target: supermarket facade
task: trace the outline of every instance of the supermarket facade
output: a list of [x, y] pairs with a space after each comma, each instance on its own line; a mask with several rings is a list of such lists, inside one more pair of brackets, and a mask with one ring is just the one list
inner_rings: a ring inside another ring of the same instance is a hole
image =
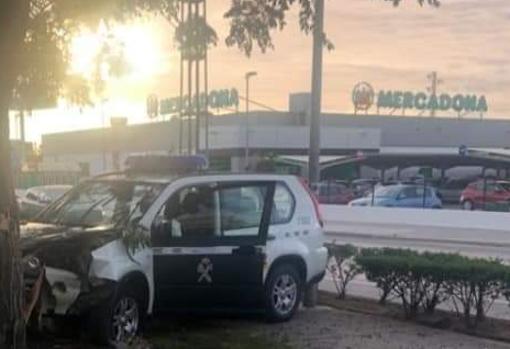
[[[482, 119], [477, 117], [405, 116], [384, 115], [364, 113], [357, 109], [354, 113], [348, 114], [323, 113], [321, 120], [321, 145], [324, 164], [344, 166], [343, 170], [338, 168], [337, 177], [346, 177], [360, 176], [359, 159], [372, 157], [372, 168], [379, 170], [394, 167], [430, 166], [444, 171], [456, 166], [471, 166], [495, 169], [496, 173], [510, 174], [510, 122], [503, 119]], [[290, 95], [288, 111], [254, 111], [249, 113], [237, 112], [209, 117], [208, 145], [205, 144], [205, 127], [201, 127], [199, 133], [201, 151], [207, 148], [212, 167], [219, 170], [243, 171], [261, 159], [269, 157], [279, 159], [290, 166], [297, 166], [306, 172], [306, 158], [309, 146], [309, 94]], [[187, 131], [187, 122], [180, 123], [176, 117], [165, 121], [153, 121], [142, 124], [129, 125], [118, 123], [106, 128], [42, 135], [42, 152], [45, 163], [76, 163], [86, 168], [91, 175], [122, 168], [126, 158], [133, 154], [178, 154], [180, 149], [186, 154], [186, 144], [195, 142], [187, 136], [194, 138], [195, 132], [180, 132], [180, 127]], [[487, 105], [484, 97], [467, 97], [461, 105], [479, 112], [486, 112]], [[359, 94], [353, 93], [353, 102], [362, 108], [375, 101], [365, 89]], [[473, 161], [459, 152], [462, 147], [486, 152], [481, 161]], [[460, 99], [454, 96], [451, 100], [451, 108], [461, 104]], [[399, 93], [401, 104], [406, 100], [406, 92]], [[419, 106], [423, 95], [413, 95]], [[398, 103], [399, 99], [393, 92], [392, 103]], [[423, 165], [413, 159], [423, 159]]]

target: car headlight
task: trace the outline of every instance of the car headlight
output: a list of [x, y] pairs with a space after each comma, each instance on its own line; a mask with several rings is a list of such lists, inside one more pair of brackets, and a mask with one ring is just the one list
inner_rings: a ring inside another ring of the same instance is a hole
[[29, 255], [29, 256], [24, 257], [22, 261], [24, 269], [24, 271], [39, 271], [42, 265], [41, 261], [37, 257]]

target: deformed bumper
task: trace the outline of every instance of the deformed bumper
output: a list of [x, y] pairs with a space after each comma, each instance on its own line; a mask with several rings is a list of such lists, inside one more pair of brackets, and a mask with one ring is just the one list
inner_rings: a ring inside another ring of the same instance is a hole
[[109, 280], [101, 279], [97, 285], [91, 287], [89, 291], [82, 292], [71, 306], [68, 311], [68, 315], [81, 315], [85, 314], [92, 309], [101, 305], [111, 300], [115, 293], [117, 282]]

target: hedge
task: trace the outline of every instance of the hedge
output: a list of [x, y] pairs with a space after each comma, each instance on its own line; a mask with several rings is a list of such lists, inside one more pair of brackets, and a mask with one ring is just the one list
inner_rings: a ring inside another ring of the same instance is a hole
[[[400, 299], [405, 315], [412, 318], [423, 312], [432, 313], [439, 304], [447, 300], [451, 300], [458, 314], [463, 316], [466, 326], [475, 327], [479, 322], [484, 320], [486, 312], [497, 298], [504, 294], [510, 302], [510, 267], [504, 264], [499, 260], [473, 259], [457, 254], [419, 252], [406, 249], [379, 248], [357, 249], [349, 245], [342, 247], [335, 245], [329, 245], [330, 255], [334, 256], [344, 253], [351, 262], [349, 270], [355, 270], [359, 273], [365, 273], [368, 280], [374, 282], [381, 292], [380, 302], [384, 303], [391, 295]], [[342, 288], [337, 287], [340, 293]]]

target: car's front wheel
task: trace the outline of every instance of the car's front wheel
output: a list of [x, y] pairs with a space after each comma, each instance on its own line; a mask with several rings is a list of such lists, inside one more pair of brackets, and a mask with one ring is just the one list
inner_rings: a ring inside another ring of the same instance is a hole
[[295, 267], [290, 264], [283, 264], [276, 267], [270, 274], [266, 283], [265, 293], [267, 314], [271, 321], [287, 321], [294, 315], [298, 308], [302, 297], [302, 289], [303, 282], [300, 275]]
[[467, 200], [463, 202], [462, 206], [464, 210], [470, 211], [474, 210], [474, 205], [472, 201], [468, 200]]
[[104, 304], [92, 312], [90, 325], [95, 335], [95, 340], [103, 344], [108, 344], [115, 347], [122, 343], [127, 344], [131, 342], [138, 335], [142, 328], [142, 324], [145, 317], [146, 307], [146, 302], [142, 293], [133, 285], [121, 285], [111, 301]]

